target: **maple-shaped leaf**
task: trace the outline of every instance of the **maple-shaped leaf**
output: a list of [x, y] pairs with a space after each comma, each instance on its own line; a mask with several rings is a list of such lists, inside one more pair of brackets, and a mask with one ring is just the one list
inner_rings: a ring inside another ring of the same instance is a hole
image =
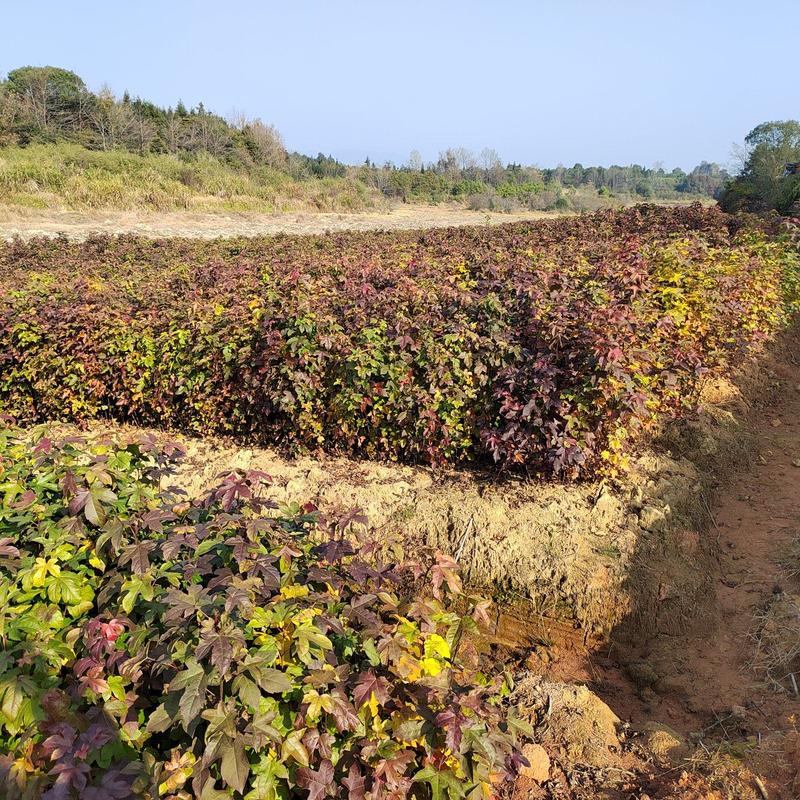
[[226, 613], [231, 614], [237, 612], [240, 616], [244, 614], [249, 614], [255, 603], [255, 599], [248, 586], [256, 583], [256, 581], [247, 581], [249, 582], [231, 586], [225, 591], [225, 604], [224, 608]]
[[223, 678], [228, 675], [234, 657], [239, 655], [245, 648], [245, 638], [243, 632], [229, 621], [218, 622], [212, 618], [207, 618], [201, 623], [199, 641], [195, 653], [196, 659], [201, 660], [210, 653], [210, 661], [219, 671]]
[[120, 519], [113, 518], [106, 521], [102, 527], [102, 531], [98, 536], [96, 542], [96, 549], [99, 553], [106, 544], [110, 544], [112, 550], [115, 554], [120, 552], [123, 543], [125, 530]]
[[175, 624], [194, 615], [199, 610], [209, 611], [213, 603], [208, 590], [196, 583], [188, 587], [186, 593], [176, 589], [169, 589], [165, 594], [163, 600], [167, 607], [163, 617], [164, 623]]
[[[193, 552], [197, 548], [198, 540], [194, 533], [189, 530], [183, 532], [173, 529], [168, 538], [162, 542], [161, 547], [162, 553], [165, 559], [172, 560], [176, 559], [184, 548], [186, 548]], [[184, 531], [183, 527], [180, 531]]]
[[343, 664], [333, 668], [326, 664], [324, 669], [311, 669], [303, 679], [304, 684], [318, 688], [341, 684], [349, 676], [349, 668], [347, 664]]
[[64, 516], [58, 523], [58, 528], [66, 533], [74, 536], [78, 539], [86, 538], [87, 530], [84, 522], [82, 518], [77, 516]]
[[254, 775], [251, 781], [252, 790], [245, 796], [245, 800], [279, 800], [285, 796], [283, 789], [289, 778], [289, 772], [281, 762], [269, 754], [261, 755], [261, 761], [252, 767]]
[[252, 720], [246, 729], [246, 733], [252, 737], [252, 746], [254, 750], [265, 750], [271, 745], [280, 745], [283, 739], [282, 735], [272, 724], [278, 714], [274, 711], [263, 713], [256, 709]]
[[339, 732], [352, 731], [359, 727], [360, 721], [355, 709], [341, 689], [336, 689], [331, 694], [332, 705], [331, 714], [333, 716], [336, 728]]
[[342, 531], [343, 531], [352, 525], [359, 525], [365, 527], [368, 525], [368, 518], [360, 508], [352, 508], [343, 515], [338, 518], [335, 522], [335, 527]]
[[347, 541], [337, 540], [330, 540], [315, 547], [313, 552], [319, 555], [328, 563], [333, 564], [348, 556], [353, 555], [355, 551], [351, 543]]
[[303, 767], [298, 769], [296, 778], [298, 786], [308, 791], [308, 800], [321, 800], [333, 795], [333, 785], [334, 769], [332, 763], [326, 759], [321, 762], [318, 770], [314, 770], [309, 767]]
[[295, 761], [303, 767], [309, 767], [309, 755], [302, 741], [305, 729], [291, 731], [284, 740], [281, 747], [281, 759], [284, 763], [290, 759]]
[[348, 792], [347, 796], [349, 800], [364, 800], [366, 792], [365, 780], [357, 763], [353, 762], [350, 766], [347, 777], [343, 778], [341, 782]]
[[191, 659], [186, 662], [186, 669], [178, 673], [169, 684], [168, 689], [171, 692], [183, 690], [179, 703], [180, 716], [184, 729], [188, 732], [190, 728], [197, 720], [206, 703], [206, 691], [208, 683], [207, 673], [197, 661]]
[[445, 740], [448, 748], [454, 753], [458, 753], [460, 749], [463, 735], [463, 730], [464, 726], [467, 722], [467, 718], [457, 709], [449, 708], [442, 711], [436, 716], [435, 721], [436, 725], [444, 729], [445, 733]]
[[462, 779], [457, 778], [450, 769], [439, 770], [430, 764], [415, 774], [413, 778], [414, 782], [423, 782], [429, 784], [430, 788], [431, 800], [458, 800], [464, 796], [464, 783]]
[[441, 587], [445, 583], [452, 594], [460, 594], [462, 590], [462, 585], [458, 565], [453, 558], [440, 554], [436, 554], [436, 562], [431, 569], [431, 576], [432, 592], [437, 599], [441, 597]]
[[223, 477], [223, 479], [214, 493], [215, 499], [220, 500], [223, 510], [227, 512], [231, 511], [234, 507], [238, 499], [248, 499], [252, 497], [252, 491], [246, 478], [234, 471]]
[[119, 564], [122, 566], [130, 562], [132, 572], [136, 575], [143, 575], [149, 568], [150, 564], [149, 555], [156, 547], [156, 543], [152, 541], [143, 541], [130, 545], [123, 549], [119, 557]]
[[250, 559], [251, 553], [258, 552], [259, 545], [246, 539], [242, 536], [234, 536], [225, 540], [225, 544], [232, 548], [232, 554], [234, 558], [241, 567], [242, 562], [246, 562]]
[[222, 778], [229, 787], [240, 793], [244, 792], [250, 771], [250, 766], [241, 740], [237, 738], [232, 740], [228, 740], [222, 751], [220, 771]]
[[[234, 739], [237, 735], [236, 723], [237, 719], [237, 712], [234, 700], [230, 699], [224, 702], [218, 702], [216, 706], [204, 710], [200, 716], [209, 723], [206, 732], [206, 742], [225, 739], [230, 740]], [[222, 746], [223, 742], [220, 746], [220, 753]]]
[[405, 775], [408, 765], [414, 761], [416, 757], [414, 751], [408, 749], [399, 751], [387, 758], [382, 759], [375, 764], [374, 773], [375, 777], [385, 780], [390, 789], [398, 788], [405, 784], [407, 780]]
[[169, 521], [173, 521], [177, 518], [173, 513], [159, 509], [155, 509], [141, 515], [139, 519], [143, 527], [153, 532], [159, 533], [163, 533], [163, 523]]
[[390, 686], [386, 678], [377, 676], [371, 668], [366, 672], [360, 673], [357, 679], [357, 683], [353, 690], [353, 699], [357, 708], [360, 708], [371, 700], [372, 696], [374, 695], [377, 705], [381, 706], [388, 702], [390, 694]]
[[261, 588], [262, 593], [272, 590], [278, 589], [280, 585], [280, 574], [278, 570], [274, 565], [275, 560], [272, 556], [260, 555], [250, 558], [247, 574], [259, 577], [261, 581]]

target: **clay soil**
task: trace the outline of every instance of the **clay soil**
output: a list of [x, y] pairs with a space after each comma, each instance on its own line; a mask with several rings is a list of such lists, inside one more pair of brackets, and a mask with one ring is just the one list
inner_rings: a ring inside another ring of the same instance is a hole
[[72, 239], [84, 239], [93, 234], [136, 234], [155, 238], [170, 237], [186, 237], [208, 239], [223, 237], [258, 236], [278, 234], [319, 234], [348, 230], [397, 230], [472, 225], [496, 224], [558, 216], [553, 213], [533, 211], [506, 213], [471, 211], [458, 206], [409, 204], [382, 211], [343, 213], [295, 212], [268, 214], [252, 212], [210, 213], [188, 212], [157, 212], [102, 210], [70, 211], [23, 209], [0, 206], [0, 240], [6, 239], [64, 235]]
[[[686, 531], [687, 548], [704, 547], [715, 555], [707, 607], [697, 611], [704, 621], [680, 634], [660, 632], [633, 644], [612, 640], [585, 644], [576, 636], [555, 636], [552, 647], [538, 648], [526, 661], [532, 673], [541, 672], [551, 681], [586, 684], [623, 723], [619, 744], [589, 779], [582, 780], [557, 742], [549, 750], [554, 759], [550, 780], [540, 785], [521, 779], [516, 792], [517, 798], [748, 798], [782, 800], [800, 797], [800, 486], [800, 328], [795, 328], [777, 356], [767, 365], [768, 387], [752, 404], [743, 421], [753, 433], [754, 454], [725, 480], [711, 506], [711, 522], [705, 531]], [[669, 752], [640, 746], [654, 727], [662, 728], [660, 742], [669, 739]]]

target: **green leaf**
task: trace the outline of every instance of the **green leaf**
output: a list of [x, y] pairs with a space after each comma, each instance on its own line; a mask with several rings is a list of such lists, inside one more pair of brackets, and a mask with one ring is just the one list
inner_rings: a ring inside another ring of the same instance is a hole
[[180, 716], [184, 729], [188, 732], [191, 725], [196, 722], [206, 703], [207, 676], [202, 666], [192, 659], [186, 662], [186, 669], [176, 675], [169, 685], [170, 692], [183, 690], [179, 703]]
[[513, 711], [510, 711], [507, 720], [509, 729], [515, 734], [521, 734], [529, 739], [533, 740], [535, 737], [535, 733], [531, 724], [517, 716]]
[[125, 681], [123, 677], [116, 675], [112, 675], [107, 678], [107, 683], [112, 694], [115, 698], [121, 701], [124, 701], [126, 696]]
[[159, 733], [167, 730], [174, 721], [166, 709], [163, 702], [149, 716], [145, 730], [150, 733]]
[[223, 779], [227, 785], [240, 793], [244, 792], [250, 772], [250, 766], [242, 742], [236, 738], [223, 752], [220, 770]]
[[289, 772], [281, 762], [268, 755], [263, 755], [258, 765], [253, 767], [254, 776], [251, 781], [252, 790], [245, 795], [244, 800], [279, 800], [283, 795], [284, 786], [289, 777]]
[[365, 654], [366, 654], [371, 666], [376, 667], [380, 665], [381, 661], [380, 656], [375, 645], [374, 640], [370, 638], [364, 641], [362, 645]]
[[85, 599], [82, 595], [82, 590], [87, 584], [87, 578], [74, 573], [68, 572], [62, 570], [58, 575], [50, 575], [46, 581], [48, 598], [55, 603], [63, 603], [69, 605], [74, 605], [79, 603]]
[[243, 668], [249, 673], [261, 689], [268, 694], [281, 694], [292, 690], [294, 686], [290, 678], [283, 672], [277, 669], [262, 666], [257, 663], [245, 664]]
[[433, 766], [428, 766], [416, 773], [412, 779], [416, 782], [423, 782], [429, 784], [431, 788], [431, 800], [459, 800], [464, 797], [466, 788], [463, 781], [459, 780], [450, 770], [436, 770]]
[[309, 755], [307, 750], [301, 741], [306, 729], [292, 731], [284, 741], [281, 750], [281, 760], [285, 762], [292, 759], [303, 767], [309, 767]]
[[239, 675], [234, 680], [232, 686], [233, 691], [239, 695], [240, 699], [254, 711], [258, 710], [262, 696], [260, 689], [252, 680], [243, 675]]

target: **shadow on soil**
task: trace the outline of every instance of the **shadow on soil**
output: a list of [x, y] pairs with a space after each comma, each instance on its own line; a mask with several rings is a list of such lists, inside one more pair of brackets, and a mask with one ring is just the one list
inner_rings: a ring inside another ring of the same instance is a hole
[[[518, 708], [531, 721], [551, 760], [548, 773], [518, 780], [515, 798], [729, 798], [786, 800], [800, 796], [800, 739], [794, 717], [800, 714], [800, 456], [800, 325], [795, 324], [755, 363], [744, 367], [733, 383], [717, 382], [708, 386], [700, 414], [673, 427], [658, 444], [674, 460], [689, 459], [697, 470], [693, 485], [654, 476], [631, 492], [630, 502], [642, 526], [619, 595], [628, 604], [625, 614], [610, 630], [597, 636], [570, 625], [537, 619], [524, 604], [514, 604], [501, 616], [496, 644], [521, 668], [517, 694]], [[662, 519], [650, 509], [667, 511]]]

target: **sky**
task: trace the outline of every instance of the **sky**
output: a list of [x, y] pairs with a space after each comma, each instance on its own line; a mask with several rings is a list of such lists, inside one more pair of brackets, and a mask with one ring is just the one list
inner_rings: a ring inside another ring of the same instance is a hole
[[494, 148], [504, 161], [547, 166], [630, 164], [690, 168], [703, 160], [732, 163], [732, 146], [761, 121], [800, 117], [800, 2], [796, 0], [658, 0], [484, 0], [283, 0], [139, 0], [132, 2], [85, 0], [4, 1], [0, 31], [0, 75], [22, 65], [52, 65], [74, 70], [95, 90], [106, 84], [120, 95], [124, 90], [162, 105], [202, 103], [224, 117], [237, 110], [277, 125], [290, 151], [329, 153], [352, 164], [370, 159], [404, 163], [415, 148], [430, 162], [446, 147]]

